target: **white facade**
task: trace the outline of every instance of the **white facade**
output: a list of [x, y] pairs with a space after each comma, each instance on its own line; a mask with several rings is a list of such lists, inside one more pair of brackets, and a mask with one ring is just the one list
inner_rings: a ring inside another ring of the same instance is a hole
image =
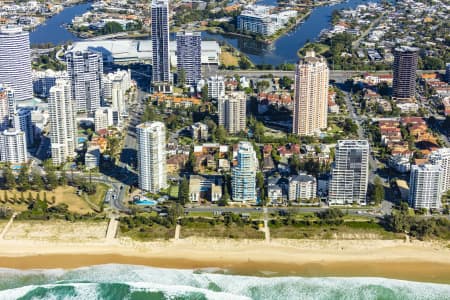
[[434, 208], [436, 209], [441, 207], [441, 193], [443, 171], [440, 165], [423, 164], [425, 165], [412, 165], [409, 184], [410, 188], [409, 195], [409, 204], [414, 208], [428, 208], [426, 209]]
[[14, 92], [11, 88], [0, 84], [0, 132], [8, 128], [11, 124], [13, 120], [16, 108], [16, 104]]
[[98, 167], [100, 162], [100, 150], [98, 146], [90, 146], [87, 150], [85, 154], [85, 166], [87, 170], [93, 169]]
[[218, 75], [210, 77], [207, 81], [208, 89], [208, 97], [212, 99], [219, 99], [225, 96], [225, 85], [224, 78], [221, 76], [216, 76]]
[[228, 94], [224, 96], [226, 97], [219, 98], [218, 103], [219, 125], [224, 126], [227, 131], [232, 134], [238, 133], [246, 128], [246, 97], [245, 92], [231, 92]]
[[5, 162], [16, 164], [20, 164], [25, 163], [28, 161], [27, 147], [26, 142], [26, 138], [24, 132], [14, 128], [10, 128], [3, 131], [0, 135], [0, 161]]
[[289, 182], [289, 198], [288, 196], [289, 201], [309, 200], [316, 197], [317, 189], [317, 183], [315, 177], [305, 174], [299, 174], [299, 175], [292, 177]]
[[297, 65], [295, 77], [294, 99], [293, 122], [293, 133], [300, 135], [311, 135], [319, 133], [321, 129], [325, 129], [327, 126], [329, 71], [326, 60], [322, 57], [316, 57], [314, 51], [309, 51], [304, 59]]
[[98, 131], [103, 129], [107, 129], [112, 126], [117, 126], [120, 124], [117, 110], [114, 109], [109, 107], [104, 107], [97, 109], [94, 113], [94, 125], [95, 131], [99, 132]]
[[29, 38], [29, 33], [23, 30], [19, 27], [9, 25], [0, 27], [0, 84], [8, 84], [15, 92], [16, 101], [21, 101], [31, 99], [33, 95], [31, 64], [31, 54]]
[[450, 190], [450, 148], [441, 148], [437, 150], [432, 152], [429, 157], [429, 162], [434, 165], [438, 165], [441, 166], [443, 172], [442, 185], [441, 190], [443, 194]]
[[119, 70], [115, 72], [103, 75], [103, 98], [111, 102], [111, 107], [117, 110], [121, 117], [127, 115], [126, 98], [126, 93], [131, 87], [131, 71]]
[[48, 105], [49, 110], [50, 132], [51, 145], [52, 161], [54, 165], [60, 165], [68, 161], [69, 158], [75, 157], [76, 139], [76, 132], [77, 128], [76, 123], [76, 118], [75, 103], [72, 99], [71, 86], [68, 80], [60, 79], [56, 81], [56, 85], [50, 89], [50, 95]]
[[32, 74], [33, 90], [34, 94], [39, 97], [44, 98], [48, 98], [51, 87], [55, 85], [57, 79], [68, 79], [68, 73], [65, 71], [54, 71], [50, 69], [43, 71], [39, 71], [33, 70]]
[[340, 205], [357, 203], [357, 204], [365, 206], [369, 173], [369, 154], [370, 152], [368, 140], [339, 140], [336, 146], [335, 153], [335, 160], [332, 172], [332, 177], [329, 188], [329, 203], [332, 205]]
[[88, 112], [92, 113], [101, 106], [102, 77], [103, 71], [103, 62], [101, 53], [100, 53], [88, 50], [84, 51], [70, 52], [66, 53], [67, 72], [71, 82], [71, 87], [72, 97], [76, 104], [76, 108], [78, 112]]
[[233, 201], [242, 202], [256, 202], [257, 198], [256, 191], [256, 174], [258, 167], [258, 163], [255, 152], [250, 142], [240, 142], [238, 146], [237, 157], [237, 164], [232, 170], [232, 195]]
[[155, 193], [167, 187], [166, 149], [166, 132], [164, 124], [160, 122], [146, 122], [137, 126], [138, 155], [139, 183], [139, 187], [143, 190]]

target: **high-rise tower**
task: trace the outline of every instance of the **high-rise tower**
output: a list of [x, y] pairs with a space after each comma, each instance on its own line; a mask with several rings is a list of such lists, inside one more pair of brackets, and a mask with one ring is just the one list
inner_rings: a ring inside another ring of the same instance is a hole
[[393, 77], [393, 92], [392, 97], [398, 99], [412, 99], [415, 97], [416, 75], [419, 48], [403, 46], [395, 49], [394, 52]]
[[300, 135], [312, 135], [327, 127], [327, 114], [329, 70], [326, 61], [323, 57], [317, 57], [313, 51], [308, 51], [303, 59], [299, 63], [296, 68], [294, 98], [293, 123], [293, 133]]
[[169, 7], [168, 0], [152, 0], [151, 11], [151, 17], [152, 49], [153, 53], [152, 60], [152, 82], [154, 90], [160, 92], [171, 92], [171, 84], [172, 80], [170, 72], [169, 38]]
[[176, 36], [177, 48], [177, 64], [178, 78], [180, 78], [180, 75], [183, 71], [185, 74], [185, 83], [189, 85], [195, 86], [201, 78], [201, 36], [200, 32], [178, 32]]

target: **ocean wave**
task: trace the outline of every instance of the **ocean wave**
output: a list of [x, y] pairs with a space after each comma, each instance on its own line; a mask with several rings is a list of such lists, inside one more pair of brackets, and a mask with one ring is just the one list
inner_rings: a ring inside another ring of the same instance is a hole
[[223, 274], [225, 270], [213, 269], [191, 270], [167, 269], [138, 266], [110, 264], [75, 269], [66, 271], [57, 269], [51, 270], [35, 270], [19, 271], [11, 269], [0, 269], [0, 299], [140, 299], [279, 299], [414, 299], [449, 299], [450, 291], [450, 285], [416, 282], [370, 277], [357, 277], [353, 278], [333, 277], [314, 278], [296, 277], [265, 277], [230, 275]]

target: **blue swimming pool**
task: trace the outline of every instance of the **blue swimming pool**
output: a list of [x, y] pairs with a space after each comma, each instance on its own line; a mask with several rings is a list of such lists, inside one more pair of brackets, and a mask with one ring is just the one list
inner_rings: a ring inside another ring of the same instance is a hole
[[134, 201], [134, 204], [139, 205], [148, 205], [152, 206], [157, 204], [158, 202], [156, 201], [144, 198], [143, 199], [137, 200]]
[[78, 143], [83, 143], [88, 140], [87, 139], [86, 137], [85, 137], [78, 137]]

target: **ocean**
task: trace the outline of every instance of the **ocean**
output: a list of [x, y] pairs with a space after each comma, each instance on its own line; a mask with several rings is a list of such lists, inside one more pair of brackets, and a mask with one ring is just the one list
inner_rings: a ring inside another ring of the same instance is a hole
[[0, 299], [22, 299], [126, 299], [133, 300], [172, 299], [176, 300], [189, 299], [201, 300], [206, 299], [222, 299], [229, 300], [252, 299], [366, 299], [450, 299], [450, 285], [427, 283], [368, 277], [325, 277], [321, 278], [295, 277], [266, 277], [231, 275], [226, 270], [216, 269], [189, 270], [156, 268], [130, 265], [109, 264], [81, 268], [70, 270], [57, 269], [43, 270], [30, 270], [0, 269]]

